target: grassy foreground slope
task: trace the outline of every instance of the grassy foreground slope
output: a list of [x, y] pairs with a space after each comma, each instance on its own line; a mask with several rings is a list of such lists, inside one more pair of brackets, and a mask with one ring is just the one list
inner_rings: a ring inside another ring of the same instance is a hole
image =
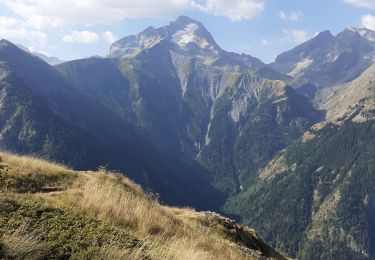
[[151, 194], [147, 194], [138, 186], [122, 175], [101, 170], [97, 172], [77, 172], [55, 164], [29, 157], [22, 157], [6, 153], [0, 153], [0, 259], [7, 259], [265, 259], [269, 258], [286, 259], [257, 237], [254, 230], [237, 224], [235, 222], [210, 212], [199, 212], [186, 208], [174, 208], [161, 205]]

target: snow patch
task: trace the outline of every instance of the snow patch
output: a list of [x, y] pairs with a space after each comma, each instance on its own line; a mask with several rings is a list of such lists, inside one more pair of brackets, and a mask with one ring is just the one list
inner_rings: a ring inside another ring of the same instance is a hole
[[184, 29], [182, 30], [177, 31], [172, 37], [173, 42], [174, 42], [179, 46], [184, 49], [186, 49], [187, 45], [190, 43], [194, 43], [200, 48], [205, 49], [203, 48], [208, 48], [211, 46], [206, 39], [197, 35], [196, 32], [199, 28], [199, 25], [195, 23], [191, 23], [186, 25]]
[[149, 37], [142, 35], [139, 40], [138, 43], [141, 48], [150, 48], [152, 47], [161, 41], [164, 38], [160, 35], [158, 34], [152, 37]]
[[372, 42], [375, 42], [375, 33], [373, 31], [363, 28], [358, 28], [350, 27], [348, 28], [350, 31], [357, 32], [359, 34], [363, 37]]

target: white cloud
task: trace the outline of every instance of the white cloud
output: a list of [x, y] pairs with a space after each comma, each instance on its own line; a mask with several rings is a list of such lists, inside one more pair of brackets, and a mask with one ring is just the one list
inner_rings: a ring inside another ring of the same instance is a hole
[[56, 28], [68, 25], [90, 25], [100, 23], [110, 23], [122, 20], [128, 18], [165, 18], [166, 16], [179, 14], [191, 7], [190, 0], [165, 0], [161, 1], [147, 0], [66, 0], [58, 0], [0, 0], [0, 2], [9, 8], [15, 13], [24, 18], [29, 25], [39, 29], [48, 27], [52, 27]]
[[284, 29], [283, 32], [284, 35], [280, 40], [285, 43], [295, 43], [299, 44], [304, 42], [307, 41], [308, 37], [308, 33], [307, 32], [302, 30], [288, 29]]
[[51, 53], [43, 50], [37, 49], [37, 48], [33, 46], [30, 46], [26, 48], [30, 51], [28, 52], [35, 53], [35, 52], [38, 53], [48, 56], [51, 56]]
[[89, 31], [72, 31], [72, 32], [66, 35], [62, 38], [62, 41], [66, 43], [93, 43], [98, 41], [99, 37], [97, 33]]
[[375, 1], [373, 0], [344, 0], [344, 2], [351, 5], [355, 7], [362, 8], [375, 9]]
[[364, 27], [375, 31], [375, 16], [369, 15], [370, 14], [362, 16], [361, 21], [362, 19], [362, 24]]
[[280, 35], [270, 39], [264, 38], [262, 38], [261, 43], [261, 44], [265, 46], [270, 45], [281, 45], [300, 44], [308, 40], [309, 38], [309, 33], [303, 30], [289, 29], [285, 29], [282, 31], [282, 35]]
[[263, 38], [261, 42], [263, 46], [264, 45], [269, 45], [270, 43], [271, 42], [267, 39]]
[[300, 19], [303, 15], [303, 13], [301, 12], [288, 12], [280, 11], [278, 15], [281, 19], [285, 20], [296, 21], [300, 20]]
[[34, 30], [29, 28], [26, 23], [20, 20], [10, 17], [0, 17], [0, 38], [11, 40], [25, 40], [32, 44], [36, 44], [41, 47], [43, 47], [46, 45], [47, 37], [45, 33], [40, 31]]
[[230, 1], [226, 0], [207, 0], [203, 3], [198, 3], [192, 0], [192, 6], [202, 11], [207, 13], [221, 16], [225, 16], [229, 18], [233, 21], [249, 20], [255, 18], [257, 14], [263, 11], [265, 5], [264, 0], [234, 0]]
[[116, 35], [109, 31], [107, 31], [103, 33], [103, 37], [105, 40], [106, 41], [111, 44], [119, 39], [118, 38]]
[[120, 21], [124, 19], [143, 18], [156, 18], [167, 19], [182, 13], [188, 10], [199, 10], [211, 14], [229, 17], [231, 20], [236, 21], [252, 19], [260, 12], [264, 10], [265, 0], [163, 0], [161, 1], [149, 0], [65, 0], [0, 0], [0, 4], [5, 6], [24, 19], [28, 26], [38, 30], [49, 28], [60, 28], [65, 26], [84, 25], [91, 25], [101, 23], [111, 23]]

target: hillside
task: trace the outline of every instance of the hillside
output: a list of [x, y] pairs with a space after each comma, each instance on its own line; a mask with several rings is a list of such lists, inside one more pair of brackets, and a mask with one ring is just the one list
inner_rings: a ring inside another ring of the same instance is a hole
[[287, 259], [275, 251], [259, 238], [253, 229], [238, 224], [212, 212], [198, 212], [188, 208], [174, 208], [161, 205], [152, 194], [145, 193], [140, 187], [119, 173], [110, 173], [103, 168], [96, 172], [77, 172], [61, 166], [29, 157], [21, 157], [6, 153], [0, 153], [1, 164], [0, 183], [0, 259], [7, 259], [128, 259], [264, 259], [268, 258]]
[[227, 212], [240, 215], [245, 223], [251, 223], [256, 225], [260, 234], [266, 238], [275, 247], [288, 252], [291, 256], [306, 259], [375, 259], [375, 240], [373, 235], [375, 231], [375, 205], [374, 201], [375, 195], [374, 187], [375, 183], [374, 171], [375, 165], [373, 158], [375, 134], [375, 120], [369, 120], [356, 122], [352, 115], [336, 124], [328, 122], [318, 125], [296, 143], [278, 154], [266, 167], [259, 171], [259, 177], [244, 192], [229, 199], [226, 205]]
[[[324, 32], [307, 42], [279, 56], [274, 66], [280, 66], [282, 72], [291, 74], [289, 70], [299, 68], [299, 74], [294, 74], [295, 80], [309, 80], [317, 85], [308, 84], [297, 89], [297, 92], [307, 96], [309, 87], [312, 94], [309, 98], [326, 113], [325, 119], [315, 125], [293, 143], [277, 153], [265, 166], [260, 168], [252, 182], [240, 193], [228, 199], [225, 208], [227, 213], [238, 214], [245, 224], [250, 223], [256, 225], [259, 233], [267, 239], [272, 245], [294, 257], [302, 259], [375, 259], [374, 218], [374, 204], [375, 186], [373, 157], [374, 151], [374, 78], [373, 51], [374, 43], [368, 39], [371, 30], [347, 29], [335, 37], [328, 32]], [[309, 64], [302, 62], [305, 58], [311, 60]], [[296, 59], [302, 59], [301, 64], [296, 63]]]
[[[113, 101], [123, 97], [113, 90], [120, 85], [115, 84], [118, 79], [112, 74], [105, 74], [111, 67], [104, 71], [102, 79], [97, 85], [107, 80], [106, 75], [113, 79], [104, 85], [104, 90], [111, 92], [110, 106], [106, 103], [99, 102], [94, 95], [94, 91], [84, 91], [69, 83], [57, 70], [33, 55], [22, 50], [7, 40], [0, 40], [0, 86], [1, 104], [0, 115], [0, 148], [9, 151], [22, 154], [34, 154], [43, 158], [69, 165], [77, 169], [95, 169], [101, 165], [108, 165], [109, 168], [124, 171], [139, 183], [160, 194], [162, 200], [174, 205], [189, 205], [200, 209], [207, 208], [218, 210], [222, 195], [209, 186], [209, 178], [203, 169], [198, 165], [184, 159], [180, 154], [175, 152], [167, 155], [159, 150], [158, 145], [145, 138], [138, 127], [111, 108], [119, 105]], [[126, 80], [117, 70], [113, 72], [121, 76], [120, 89], [125, 92], [127, 88]], [[127, 100], [121, 99], [122, 105], [126, 106]], [[104, 60], [104, 65], [112, 63]], [[169, 140], [166, 136], [163, 140]], [[93, 75], [97, 74], [96, 70]]]
[[[219, 47], [202, 23], [186, 17], [181, 17], [162, 28], [148, 28], [137, 35], [125, 37], [111, 45], [109, 58], [103, 59], [90, 58], [63, 63], [55, 67], [71, 85], [91, 97], [111, 111], [132, 127], [141, 139], [151, 143], [156, 152], [165, 158], [166, 164], [175, 166], [178, 172], [188, 164], [199, 167], [191, 167], [178, 177], [193, 176], [209, 176], [209, 182], [205, 187], [212, 186], [224, 195], [236, 193], [254, 177], [254, 173], [278, 152], [304, 133], [307, 129], [322, 118], [323, 114], [312, 106], [308, 99], [300, 95], [283, 80], [290, 79], [268, 68], [261, 69], [262, 63], [254, 58], [227, 52]], [[165, 198], [172, 195], [166, 193], [167, 188], [158, 186], [156, 190]], [[151, 187], [155, 181], [143, 182], [135, 173], [134, 178]], [[189, 40], [188, 44], [179, 40], [184, 34]], [[166, 179], [176, 174], [172, 172], [161, 176]]]
[[363, 72], [360, 76], [351, 82], [330, 87], [318, 94], [317, 99], [322, 109], [327, 110], [327, 120], [335, 122], [340, 122], [347, 118], [352, 117], [354, 121], [359, 122], [366, 121], [370, 119], [374, 119], [374, 97], [375, 93], [374, 89], [375, 65], [371, 65], [368, 69]]

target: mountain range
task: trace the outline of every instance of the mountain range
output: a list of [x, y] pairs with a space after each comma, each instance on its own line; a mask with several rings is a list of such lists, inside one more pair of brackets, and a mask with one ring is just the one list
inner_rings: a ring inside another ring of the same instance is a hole
[[95, 57], [65, 62], [53, 66], [6, 40], [0, 41], [0, 149], [23, 154], [31, 154], [62, 163], [79, 170], [95, 169], [101, 166], [120, 171], [159, 196], [163, 203], [221, 212], [257, 228], [259, 234], [278, 249], [290, 256], [305, 259], [375, 259], [375, 182], [373, 154], [374, 150], [375, 32], [366, 29], [348, 28], [334, 37], [329, 31], [322, 32], [312, 39], [278, 56], [273, 64], [266, 64], [253, 56], [228, 52], [222, 49], [202, 24], [186, 16], [182, 16], [165, 27], [157, 28], [149, 27], [137, 35], [128, 36], [112, 44], [106, 58]]

